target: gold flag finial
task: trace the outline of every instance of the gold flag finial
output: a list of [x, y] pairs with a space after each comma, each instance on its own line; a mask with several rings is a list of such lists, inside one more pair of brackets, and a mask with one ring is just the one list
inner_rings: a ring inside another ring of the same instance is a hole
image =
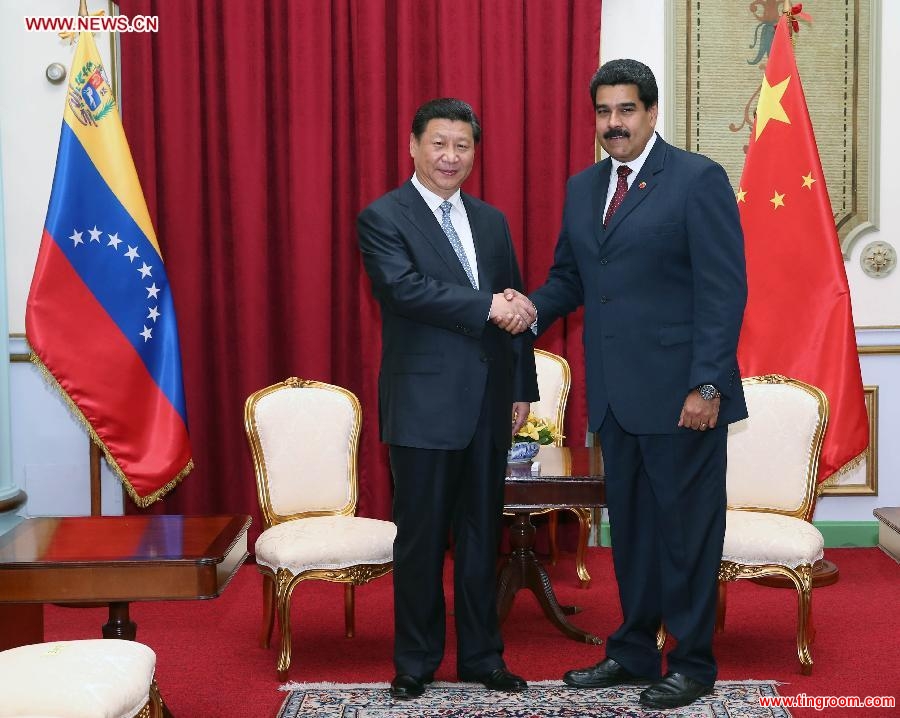
[[87, 0], [79, 0], [79, 7], [78, 16], [87, 16], [88, 14], [87, 4]]
[[796, 35], [799, 31], [799, 23], [796, 16], [801, 15], [803, 4], [791, 5], [791, 0], [784, 0], [783, 13], [787, 18], [787, 24], [790, 37], [793, 43], [795, 33]]

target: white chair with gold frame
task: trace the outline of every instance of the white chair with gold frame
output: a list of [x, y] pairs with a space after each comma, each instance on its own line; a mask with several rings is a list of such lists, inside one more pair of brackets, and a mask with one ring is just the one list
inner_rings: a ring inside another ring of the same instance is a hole
[[334, 385], [293, 377], [253, 393], [245, 402], [245, 429], [251, 449], [264, 528], [255, 545], [256, 562], [263, 578], [263, 621], [259, 644], [268, 649], [276, 611], [281, 629], [281, 648], [277, 664], [278, 680], [286, 680], [291, 661], [290, 603], [293, 590], [301, 581], [314, 579], [344, 583], [346, 636], [354, 636], [354, 587], [391, 572], [395, 526], [392, 522], [354, 516], [357, 503], [357, 454], [361, 416], [360, 402], [353, 393]]
[[[540, 400], [531, 404], [531, 413], [535, 416], [548, 419], [554, 422], [561, 432], [563, 427], [567, 402], [571, 384], [571, 371], [568, 363], [564, 357], [544, 350], [534, 349]], [[586, 549], [591, 527], [591, 510], [582, 508], [570, 508], [579, 520], [579, 533], [576, 551], [576, 569], [582, 587], [587, 587], [591, 579], [585, 564]], [[558, 526], [558, 509], [550, 509], [548, 520], [548, 529], [552, 564], [558, 560], [557, 530]], [[554, 443], [558, 446], [562, 446], [562, 437]]]
[[728, 434], [726, 531], [719, 575], [719, 602], [716, 626], [719, 631], [724, 627], [727, 581], [776, 575], [788, 578], [796, 588], [798, 595], [797, 651], [803, 674], [809, 675], [813, 669], [809, 646], [812, 641], [811, 619], [812, 567], [823, 556], [824, 540], [818, 529], [811, 523], [821, 449], [828, 419], [828, 399], [821, 390], [804, 382], [778, 375], [744, 378], [743, 385], [748, 407], [749, 419], [730, 425]]
[[51, 716], [58, 718], [162, 718], [167, 712], [155, 681], [156, 655], [149, 647], [135, 641], [119, 639], [88, 639], [50, 642], [19, 646], [0, 652], [0, 718]]

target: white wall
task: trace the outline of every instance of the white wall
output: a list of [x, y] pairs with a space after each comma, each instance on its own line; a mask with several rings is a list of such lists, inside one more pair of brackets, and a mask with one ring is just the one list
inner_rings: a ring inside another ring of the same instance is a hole
[[[900, 268], [884, 279], [873, 279], [864, 275], [859, 265], [859, 255], [864, 246], [877, 239], [889, 240], [900, 253], [900, 203], [893, 199], [900, 196], [900, 177], [893, 171], [895, 163], [886, 159], [900, 157], [900, 137], [892, 131], [894, 119], [900, 111], [900, 84], [888, 74], [900, 66], [900, 47], [884, 29], [900, 27], [900, 2], [887, 1], [880, 8], [880, 111], [881, 125], [880, 152], [875, 161], [879, 168], [880, 208], [879, 231], [868, 232], [857, 240], [846, 263], [859, 345], [888, 346], [900, 351]], [[878, 506], [900, 506], [900, 446], [893, 439], [900, 431], [900, 352], [860, 356], [864, 384], [879, 386], [878, 496], [822, 496], [818, 502], [814, 519], [825, 521], [873, 521], [872, 510]], [[660, 92], [660, 116], [656, 128], [665, 136], [672, 109], [665, 102], [675, 69], [667, 61], [667, 25], [673, 27], [673, 3], [668, 0], [642, 0], [639, 11], [632, 0], [604, 0], [602, 7], [600, 60], [630, 57], [644, 62], [655, 72]], [[852, 476], [860, 476], [861, 468]]]

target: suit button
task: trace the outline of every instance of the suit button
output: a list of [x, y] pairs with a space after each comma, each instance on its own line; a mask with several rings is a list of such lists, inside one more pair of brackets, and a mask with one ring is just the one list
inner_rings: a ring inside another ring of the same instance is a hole
[[608, 297], [604, 295], [605, 296], [601, 296], [600, 301], [602, 304], [608, 303], [609, 299]]
[[600, 260], [600, 264], [603, 265], [609, 264], [608, 263], [608, 259], [604, 258]]
[[483, 355], [480, 357], [480, 361], [484, 363], [488, 362], [489, 360], [489, 358], [487, 356]]

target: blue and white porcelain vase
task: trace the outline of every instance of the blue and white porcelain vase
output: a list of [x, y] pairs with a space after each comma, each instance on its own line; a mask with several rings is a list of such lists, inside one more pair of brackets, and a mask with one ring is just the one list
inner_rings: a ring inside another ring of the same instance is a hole
[[522, 442], [514, 442], [508, 452], [508, 463], [522, 463], [530, 461], [537, 455], [540, 449], [540, 444], [535, 441], [526, 441]]

